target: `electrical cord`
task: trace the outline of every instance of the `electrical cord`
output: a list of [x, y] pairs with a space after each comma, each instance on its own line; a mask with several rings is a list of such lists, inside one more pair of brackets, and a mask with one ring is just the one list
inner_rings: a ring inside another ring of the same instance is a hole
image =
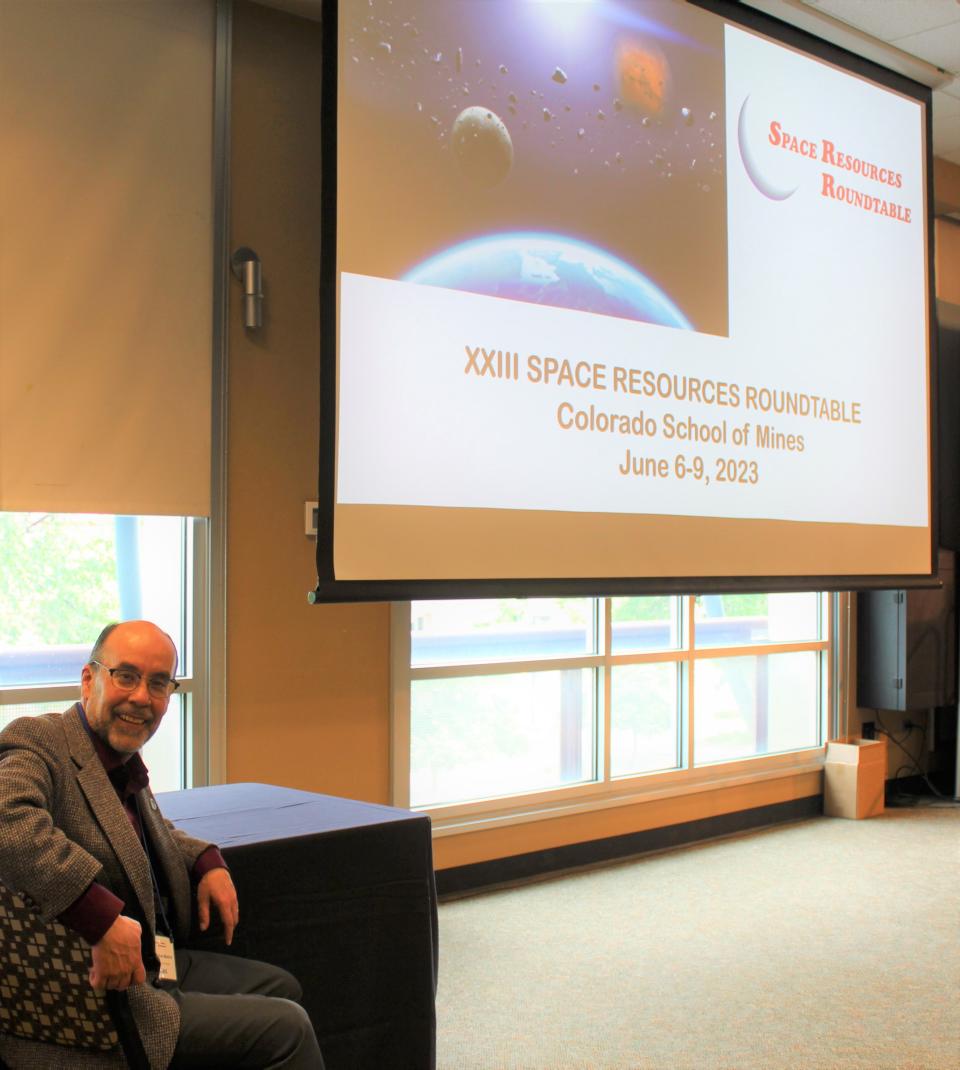
[[885, 727], [879, 717], [879, 710], [875, 715], [877, 719], [877, 723], [879, 727], [879, 731], [904, 750], [903, 743], [909, 738], [913, 731], [916, 726], [921, 732], [921, 739], [925, 734], [925, 729], [917, 725], [903, 729], [904, 733], [898, 741], [893, 732]]
[[909, 765], [901, 765], [894, 774], [894, 784], [898, 797], [906, 799], [916, 800], [918, 796], [901, 791], [898, 785], [901, 772], [913, 770], [924, 780], [933, 795], [942, 800], [958, 805], [948, 796], [937, 789], [928, 776], [920, 767], [918, 760], [903, 745], [903, 741], [909, 737], [915, 727], [921, 732], [921, 744], [927, 731], [923, 727], [916, 725], [906, 729], [903, 738], [899, 740], [884, 726], [880, 717], [880, 710], [875, 710], [877, 731], [888, 738], [892, 742], [904, 753], [909, 760]]

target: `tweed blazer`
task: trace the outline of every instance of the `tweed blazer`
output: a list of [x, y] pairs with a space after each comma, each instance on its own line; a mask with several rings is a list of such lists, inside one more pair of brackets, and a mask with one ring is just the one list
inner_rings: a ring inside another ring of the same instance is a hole
[[[94, 880], [101, 883], [131, 907], [136, 900], [139, 916], [146, 919], [145, 944], [149, 956], [156, 930], [153, 888], [148, 859], [84, 727], [78, 705], [67, 711], [17, 719], [0, 733], [0, 879], [9, 887], [30, 897], [43, 919], [54, 919], [77, 900]], [[152, 792], [147, 788], [138, 793], [139, 810], [155, 864], [163, 869], [171, 899], [171, 919], [176, 941], [188, 938], [191, 916], [190, 868], [209, 844], [189, 836], [163, 819]], [[147, 983], [130, 987], [128, 996], [153, 1068], [166, 1068], [172, 1056], [179, 1030], [179, 1008], [169, 993], [151, 985], [155, 974], [146, 958]]]

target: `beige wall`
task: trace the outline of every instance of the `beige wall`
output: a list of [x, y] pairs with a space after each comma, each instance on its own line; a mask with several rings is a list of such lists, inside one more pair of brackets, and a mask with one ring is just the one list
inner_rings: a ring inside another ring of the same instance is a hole
[[955, 223], [944, 219], [936, 219], [935, 224], [935, 261], [936, 295], [938, 300], [954, 306], [960, 306], [960, 222]]
[[388, 801], [388, 606], [309, 606], [305, 595], [315, 585], [314, 543], [303, 535], [303, 502], [316, 498], [319, 421], [318, 259], [319, 239], [320, 25], [246, 3], [237, 3], [234, 24], [231, 249], [246, 244], [262, 258], [265, 299], [264, 327], [248, 333], [240, 326], [239, 283], [231, 287], [228, 407], [227, 776], [230, 781], [257, 780], [383, 802]]
[[[239, 325], [238, 287], [232, 288], [229, 389], [228, 734], [228, 780], [261, 780], [384, 803], [389, 797], [389, 607], [384, 604], [310, 607], [304, 597], [315, 581], [314, 544], [302, 535], [302, 505], [316, 495], [319, 387], [318, 305], [320, 76], [319, 25], [239, 1], [234, 23], [231, 247], [251, 245], [262, 257], [267, 310], [263, 330], [247, 335]], [[759, 783], [437, 839], [434, 854], [439, 868], [666, 825], [814, 795], [820, 791], [821, 774], [808, 772]], [[859, 712], [853, 707], [851, 729], [859, 727]]]
[[960, 165], [941, 159], [935, 159], [934, 173], [935, 229], [934, 245], [935, 267], [935, 288], [938, 312], [941, 324], [960, 332]]
[[935, 213], [940, 214], [960, 214], [960, 165], [937, 157], [934, 162], [934, 191]]

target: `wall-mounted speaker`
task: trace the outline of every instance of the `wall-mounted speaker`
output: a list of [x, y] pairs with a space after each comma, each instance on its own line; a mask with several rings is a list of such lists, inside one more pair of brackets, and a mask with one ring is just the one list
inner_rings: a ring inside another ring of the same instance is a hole
[[861, 591], [858, 595], [857, 685], [859, 707], [899, 711], [927, 709], [955, 705], [957, 698], [956, 559], [952, 552], [943, 549], [939, 553], [939, 575], [943, 586], [936, 588]]

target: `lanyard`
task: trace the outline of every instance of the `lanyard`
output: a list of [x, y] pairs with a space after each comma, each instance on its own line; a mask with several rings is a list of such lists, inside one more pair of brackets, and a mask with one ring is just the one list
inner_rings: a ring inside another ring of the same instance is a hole
[[157, 929], [164, 935], [172, 938], [172, 930], [167, 917], [156, 874], [149, 842], [149, 838], [140, 805], [139, 792], [133, 794], [134, 803], [137, 813], [140, 830], [140, 839], [145, 851], [151, 876], [155, 901]]

